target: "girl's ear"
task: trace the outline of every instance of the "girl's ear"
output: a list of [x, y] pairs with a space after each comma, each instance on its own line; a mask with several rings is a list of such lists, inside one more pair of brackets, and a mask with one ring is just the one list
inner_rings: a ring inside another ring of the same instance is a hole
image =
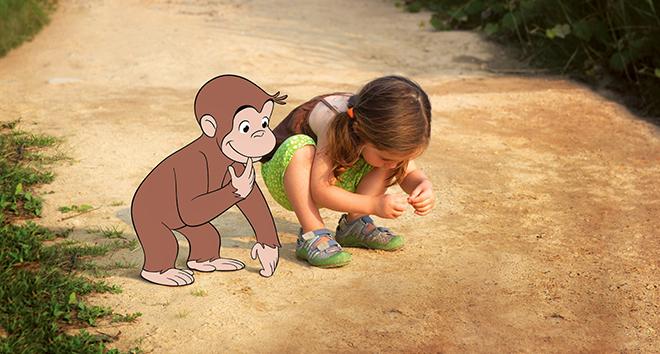
[[211, 138], [215, 136], [217, 130], [217, 126], [216, 121], [211, 115], [205, 115], [201, 117], [200, 123], [203, 133], [207, 136]]

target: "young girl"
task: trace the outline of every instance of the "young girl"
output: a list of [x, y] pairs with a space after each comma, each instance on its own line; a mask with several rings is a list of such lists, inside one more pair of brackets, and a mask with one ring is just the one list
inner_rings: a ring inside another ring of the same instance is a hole
[[[358, 94], [338, 93], [319, 96], [293, 110], [273, 131], [278, 139], [276, 149], [262, 160], [262, 174], [269, 192], [280, 205], [295, 212], [301, 226], [295, 255], [315, 266], [326, 268], [343, 266], [350, 262], [352, 256], [341, 247], [361, 247], [395, 251], [403, 246], [403, 239], [383, 227], [376, 227], [369, 215], [392, 219], [401, 216], [409, 202], [419, 216], [429, 213], [435, 201], [432, 185], [424, 173], [417, 169], [413, 158], [420, 155], [429, 144], [431, 125], [431, 107], [427, 95], [417, 84], [406, 78], [398, 76], [386, 76], [368, 83]], [[339, 220], [334, 239], [320, 216], [319, 206], [346, 213]], [[397, 182], [409, 196], [407, 200], [399, 194], [385, 194], [387, 188]]]

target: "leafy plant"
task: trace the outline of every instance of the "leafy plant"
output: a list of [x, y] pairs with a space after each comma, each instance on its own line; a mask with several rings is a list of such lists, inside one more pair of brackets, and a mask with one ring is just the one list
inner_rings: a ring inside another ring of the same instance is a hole
[[[69, 304], [71, 305], [75, 305], [78, 311], [77, 318], [87, 323], [91, 326], [96, 326], [96, 319], [100, 318], [112, 313], [112, 309], [108, 307], [95, 306], [89, 307], [83, 302], [76, 302], [76, 298], [75, 293], [70, 293]], [[73, 323], [67, 313], [66, 317], [68, 317], [69, 324]]]
[[114, 318], [113, 318], [112, 322], [134, 322], [138, 317], [142, 316], [142, 313], [138, 312], [136, 313], [123, 315], [119, 314], [115, 314]]
[[410, 11], [417, 11], [421, 8], [426, 8], [434, 12], [429, 22], [436, 30], [475, 29], [500, 42], [516, 44], [526, 61], [539, 66], [546, 67], [557, 73], [569, 73], [589, 82], [601, 82], [616, 90], [629, 93], [627, 97], [630, 104], [638, 110], [640, 114], [660, 118], [660, 18], [656, 2], [652, 0], [581, 0], [575, 1], [555, 0], [412, 0], [397, 5]]

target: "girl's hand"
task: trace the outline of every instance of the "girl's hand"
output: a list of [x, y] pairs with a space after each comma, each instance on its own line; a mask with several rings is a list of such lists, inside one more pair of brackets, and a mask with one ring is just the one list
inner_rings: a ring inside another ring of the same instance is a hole
[[375, 213], [374, 214], [382, 218], [391, 219], [397, 218], [402, 215], [406, 208], [406, 203], [404, 197], [398, 194], [385, 194], [378, 197]]
[[421, 216], [426, 215], [430, 212], [435, 203], [435, 197], [431, 183], [427, 180], [420, 183], [413, 191], [409, 196], [408, 201], [415, 209], [415, 213]]

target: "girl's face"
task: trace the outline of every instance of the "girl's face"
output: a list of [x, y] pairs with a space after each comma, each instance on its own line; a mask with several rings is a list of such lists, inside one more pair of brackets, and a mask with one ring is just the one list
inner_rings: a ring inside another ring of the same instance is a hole
[[394, 169], [398, 164], [404, 161], [410, 160], [418, 155], [419, 151], [414, 151], [411, 153], [391, 153], [382, 151], [375, 148], [373, 144], [369, 143], [366, 143], [362, 151], [362, 156], [365, 161], [374, 167], [382, 167], [390, 169]]

